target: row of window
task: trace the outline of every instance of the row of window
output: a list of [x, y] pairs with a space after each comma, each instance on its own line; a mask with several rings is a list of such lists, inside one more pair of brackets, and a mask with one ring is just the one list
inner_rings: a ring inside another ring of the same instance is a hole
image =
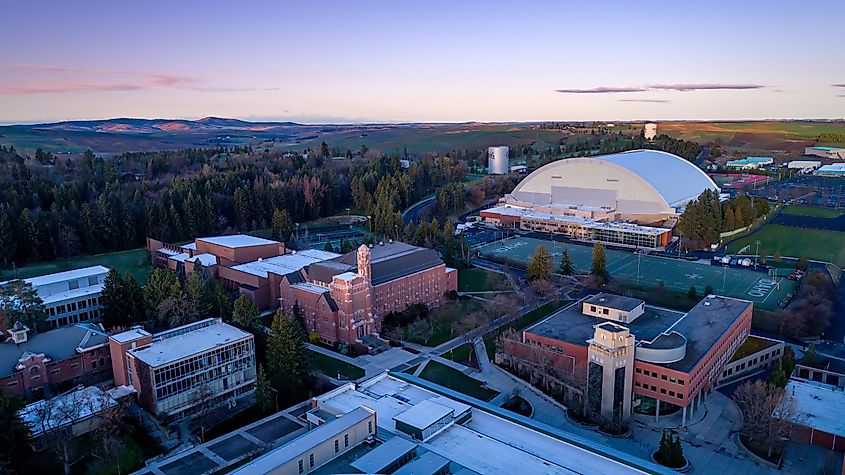
[[[254, 360], [248, 357], [222, 367], [217, 367], [210, 370], [194, 374], [188, 377], [181, 378], [172, 382], [156, 387], [156, 399], [160, 400], [189, 391], [201, 384], [215, 381], [254, 366]], [[227, 382], [224, 379], [224, 389]]]
[[154, 375], [154, 381], [157, 386], [163, 383], [168, 383], [185, 376], [193, 374], [199, 371], [207, 370], [209, 367], [218, 366], [241, 359], [243, 356], [253, 361], [254, 355], [253, 342], [250, 338], [230, 345], [212, 350], [171, 364], [155, 370]]
[[[315, 467], [315, 462], [314, 453], [310, 453], [308, 456], [308, 466], [309, 470]], [[298, 473], [301, 474], [305, 473], [305, 460], [301, 458], [298, 462]], [[339, 453], [340, 445], [339, 439], [334, 439], [334, 450], [335, 454]], [[349, 448], [349, 435], [344, 433], [344, 448]], [[368, 433], [373, 434], [373, 425], [372, 421], [368, 421]]]
[[88, 307], [101, 306], [102, 304], [102, 297], [92, 297], [92, 298], [80, 300], [75, 302], [71, 302], [67, 304], [62, 304], [47, 308], [46, 313], [50, 316], [54, 316], [83, 309]]
[[682, 386], [685, 385], [685, 380], [681, 379], [677, 379], [673, 376], [669, 376], [666, 374], [659, 374], [656, 372], [641, 368], [637, 367], [634, 371], [638, 374], [642, 374], [656, 379], [658, 378], [664, 381], [668, 381], [672, 383], [676, 383]]
[[[680, 400], [684, 399], [684, 394], [679, 392], [677, 393], [672, 390], [668, 390], [665, 388], [659, 388], [659, 393], [665, 395], [676, 398]], [[654, 385], [642, 384], [638, 381], [634, 382], [635, 387], [646, 389], [654, 392], [658, 392], [658, 388]]]

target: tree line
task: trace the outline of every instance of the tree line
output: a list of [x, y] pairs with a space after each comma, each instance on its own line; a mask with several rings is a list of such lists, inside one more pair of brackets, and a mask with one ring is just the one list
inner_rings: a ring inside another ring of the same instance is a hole
[[770, 212], [770, 205], [767, 200], [744, 195], [740, 195], [733, 199], [720, 202], [719, 193], [709, 189], [703, 191], [698, 198], [686, 204], [685, 209], [678, 221], [677, 228], [687, 240], [687, 247], [691, 245], [688, 241], [692, 241], [701, 248], [720, 241], [720, 233], [739, 229], [748, 226], [756, 220], [765, 216]]

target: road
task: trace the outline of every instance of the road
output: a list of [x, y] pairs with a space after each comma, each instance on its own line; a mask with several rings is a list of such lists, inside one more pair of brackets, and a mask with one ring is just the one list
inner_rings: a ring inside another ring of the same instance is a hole
[[402, 219], [403, 217], [403, 225], [407, 225], [408, 223], [412, 221], [417, 225], [419, 221], [419, 215], [421, 211], [434, 202], [436, 196], [431, 196], [420, 201], [416, 203], [403, 212]]

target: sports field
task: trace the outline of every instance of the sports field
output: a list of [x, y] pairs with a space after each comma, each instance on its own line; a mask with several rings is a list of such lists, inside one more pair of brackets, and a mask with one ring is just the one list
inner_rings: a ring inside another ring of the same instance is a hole
[[754, 233], [729, 243], [726, 247], [726, 252], [740, 254], [755, 254], [756, 241], [760, 240], [760, 249], [772, 256], [778, 250], [782, 256], [795, 257], [804, 257], [808, 259], [829, 262], [833, 259], [833, 263], [841, 267], [845, 266], [845, 232], [794, 227], [775, 224], [769, 224]]
[[[606, 249], [607, 269], [613, 278], [656, 287], [661, 280], [668, 289], [685, 292], [694, 285], [699, 294], [703, 294], [706, 287], [711, 286], [715, 293], [750, 300], [764, 308], [776, 308], [780, 300], [795, 289], [796, 283], [782, 277], [772, 280], [764, 273], [734, 268], [724, 268], [703, 263], [646, 255], [638, 256], [631, 252]], [[481, 256], [490, 260], [523, 268], [532, 256], [536, 247], [541, 244], [548, 248], [557, 267], [564, 248], [568, 251], [578, 272], [588, 272], [592, 259], [592, 248], [588, 246], [548, 241], [530, 238], [515, 237], [486, 245], [478, 250]]]
[[791, 205], [783, 208], [782, 212], [783, 214], [792, 215], [816, 217], [825, 218], [837, 218], [845, 214], [845, 210], [811, 206]]

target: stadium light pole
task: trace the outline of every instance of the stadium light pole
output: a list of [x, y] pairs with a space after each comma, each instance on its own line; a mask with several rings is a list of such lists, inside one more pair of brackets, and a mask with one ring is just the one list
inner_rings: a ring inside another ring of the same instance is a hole
[[722, 292], [726, 291], [725, 290], [726, 282], [726, 272], [728, 267], [729, 266], [725, 265], [723, 267], [723, 281]]

